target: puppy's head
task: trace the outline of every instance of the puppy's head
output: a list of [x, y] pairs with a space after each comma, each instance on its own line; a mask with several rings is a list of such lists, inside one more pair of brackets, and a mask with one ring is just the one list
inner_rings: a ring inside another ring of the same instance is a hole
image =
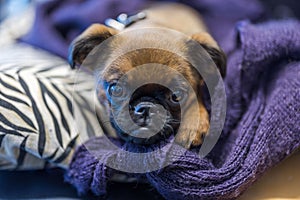
[[[101, 80], [97, 88], [97, 92], [100, 102], [107, 106], [107, 111], [111, 118], [112, 126], [116, 129], [119, 136], [127, 141], [147, 144], [152, 143], [161, 138], [165, 138], [172, 134], [176, 134], [178, 127], [182, 124], [184, 127], [178, 142], [188, 147], [191, 145], [199, 145], [201, 142], [201, 135], [205, 134], [209, 127], [208, 116], [202, 102], [202, 98], [201, 87], [204, 83], [201, 77], [187, 60], [190, 53], [190, 41], [195, 41], [203, 47], [218, 67], [222, 76], [224, 76], [226, 63], [225, 55], [219, 48], [215, 41], [206, 33], [192, 35], [189, 41], [184, 40], [176, 41], [176, 51], [180, 51], [187, 56], [183, 58], [175, 54], [162, 48], [138, 48], [140, 42], [157, 43], [163, 43], [162, 39], [154, 36], [147, 37], [138, 33], [134, 39], [122, 38], [110, 41], [106, 49], [100, 49], [101, 61], [106, 60], [110, 60], [109, 64], [101, 72]], [[105, 26], [101, 25], [93, 25], [74, 41], [70, 48], [69, 62], [72, 67], [82, 64], [88, 54], [93, 54], [93, 49], [104, 41], [117, 33], [116, 31]], [[195, 110], [191, 104], [198, 105], [202, 123], [199, 123], [193, 120]], [[120, 49], [127, 49], [130, 45], [135, 45], [136, 50], [130, 51], [120, 56], [117, 56]], [[158, 129], [156, 128], [162, 124], [157, 134], [146, 137], [139, 136]], [[190, 97], [190, 89], [188, 85], [196, 92], [196, 100]], [[97, 66], [93, 65], [87, 65], [92, 71], [97, 71]], [[172, 72], [177, 72], [182, 75], [184, 79], [176, 74]], [[131, 126], [129, 122], [133, 122], [136, 126]], [[162, 79], [165, 84], [158, 84]], [[164, 85], [170, 85], [172, 89], [171, 88]], [[138, 83], [139, 87], [135, 87]], [[120, 127], [121, 124], [125, 125]]]

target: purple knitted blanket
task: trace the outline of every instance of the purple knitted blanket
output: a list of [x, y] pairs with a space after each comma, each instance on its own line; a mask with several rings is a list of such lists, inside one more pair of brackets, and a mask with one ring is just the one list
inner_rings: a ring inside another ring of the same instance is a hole
[[[298, 21], [282, 21], [278, 22], [271, 22], [255, 26], [245, 22], [238, 23], [237, 30], [235, 48], [231, 50], [229, 58], [227, 76], [225, 83], [227, 91], [228, 105], [227, 119], [223, 136], [210, 154], [203, 159], [199, 158], [196, 152], [187, 152], [172, 164], [160, 170], [138, 175], [138, 178], [147, 179], [166, 199], [231, 199], [237, 197], [269, 168], [273, 166], [289, 155], [300, 146], [300, 25]], [[90, 190], [97, 195], [105, 195], [108, 179], [116, 172], [104, 164], [110, 159], [119, 156], [117, 152], [109, 150], [103, 138], [96, 138], [89, 141], [78, 149], [74, 156], [67, 175], [67, 180], [75, 186], [81, 194]], [[129, 150], [133, 148], [124, 143], [123, 148]], [[98, 160], [93, 156], [98, 154]], [[128, 159], [128, 163], [134, 162]], [[136, 174], [128, 174], [136, 177]]]

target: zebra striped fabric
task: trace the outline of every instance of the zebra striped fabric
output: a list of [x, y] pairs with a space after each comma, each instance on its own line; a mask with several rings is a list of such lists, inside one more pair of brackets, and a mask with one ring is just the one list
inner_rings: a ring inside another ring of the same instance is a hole
[[70, 69], [68, 65], [64, 60], [32, 47], [24, 44], [15, 44], [0, 48], [0, 169], [39, 169], [53, 165], [67, 168], [75, 147], [85, 141], [92, 137], [103, 135], [103, 130], [95, 113], [95, 107], [101, 113], [102, 107], [95, 102], [93, 86], [94, 82], [92, 76], [87, 76]]

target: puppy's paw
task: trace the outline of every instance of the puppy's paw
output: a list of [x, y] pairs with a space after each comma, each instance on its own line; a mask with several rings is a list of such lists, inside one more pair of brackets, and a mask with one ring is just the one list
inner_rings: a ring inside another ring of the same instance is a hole
[[189, 128], [182, 128], [182, 131], [178, 133], [177, 134], [175, 138], [175, 142], [180, 145], [187, 149], [189, 149], [192, 147], [196, 147], [202, 144], [204, 136], [207, 135], [209, 127], [209, 123], [203, 123], [205, 124], [201, 124], [201, 125], [197, 130]]

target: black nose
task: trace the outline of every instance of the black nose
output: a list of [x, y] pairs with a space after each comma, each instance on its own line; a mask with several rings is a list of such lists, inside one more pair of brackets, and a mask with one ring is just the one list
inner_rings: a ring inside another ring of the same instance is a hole
[[142, 102], [140, 103], [135, 106], [134, 113], [137, 117], [146, 118], [144, 117], [149, 117], [151, 114], [151, 107], [152, 109], [155, 105], [154, 103], [148, 102]]

